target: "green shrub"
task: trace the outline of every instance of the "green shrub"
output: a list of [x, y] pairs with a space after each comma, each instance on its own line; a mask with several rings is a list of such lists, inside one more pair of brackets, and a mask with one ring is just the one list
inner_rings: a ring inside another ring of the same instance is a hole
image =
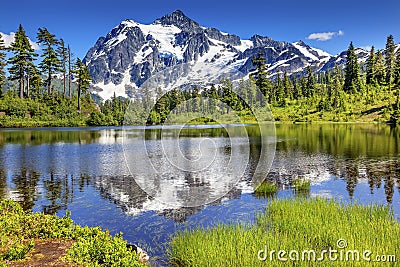
[[34, 246], [34, 242], [35, 241], [31, 240], [26, 244], [22, 243], [18, 239], [18, 241], [9, 246], [5, 253], [4, 253], [0, 256], [1, 260], [15, 261], [24, 259], [25, 257], [28, 253]]
[[99, 228], [90, 228], [86, 227], [81, 229], [80, 230], [80, 237], [78, 237], [77, 242], [72, 245], [68, 252], [66, 259], [71, 262], [81, 265], [88, 266], [142, 266], [138, 261], [136, 253], [128, 250], [126, 245], [126, 241], [119, 235], [112, 237], [108, 232], [104, 232]]
[[136, 253], [127, 248], [126, 242], [121, 235], [111, 236], [108, 231], [104, 231], [98, 227], [92, 228], [84, 227], [74, 224], [68, 212], [62, 219], [54, 215], [47, 215], [40, 213], [24, 212], [21, 206], [16, 202], [9, 200], [0, 201], [0, 267], [4, 260], [12, 261], [24, 259], [34, 246], [33, 239], [37, 238], [43, 240], [49, 239], [74, 240], [75, 242], [67, 252], [66, 260], [78, 264], [88, 266], [145, 266], [139, 262]]

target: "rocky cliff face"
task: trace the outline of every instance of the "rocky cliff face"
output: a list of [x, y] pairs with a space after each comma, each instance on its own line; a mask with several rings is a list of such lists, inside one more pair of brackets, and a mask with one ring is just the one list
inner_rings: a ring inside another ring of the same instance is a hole
[[[206, 28], [184, 15], [182, 11], [178, 10], [157, 20], [148, 26], [131, 20], [125, 20], [104, 37], [100, 37], [96, 43], [88, 52], [84, 59], [93, 78], [94, 88], [104, 100], [113, 96], [114, 92], [120, 96], [131, 97], [140, 94], [140, 90], [144, 85], [153, 88], [160, 87], [167, 90], [178, 87], [187, 88], [197, 85], [202, 86], [218, 83], [223, 78], [229, 78], [233, 80], [248, 77], [248, 73], [254, 69], [251, 59], [261, 51], [266, 57], [270, 75], [285, 72], [290, 74], [303, 71], [307, 66], [312, 66], [315, 71], [330, 69], [336, 64], [343, 64], [346, 55], [341, 54], [335, 57], [323, 51], [311, 47], [301, 41], [294, 43], [276, 41], [268, 37], [255, 35], [249, 40], [242, 40], [236, 35], [224, 33], [214, 28]], [[364, 57], [367, 51], [359, 52], [360, 57]]]

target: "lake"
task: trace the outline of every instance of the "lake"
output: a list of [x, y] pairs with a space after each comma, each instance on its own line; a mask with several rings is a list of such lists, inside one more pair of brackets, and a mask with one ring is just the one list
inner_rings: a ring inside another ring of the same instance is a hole
[[268, 202], [268, 198], [259, 198], [254, 195], [253, 182], [260, 178], [275, 182], [279, 185], [280, 190], [275, 197], [297, 197], [298, 193], [291, 190], [291, 182], [294, 178], [304, 177], [313, 181], [310, 190], [299, 195], [309, 197], [321, 196], [346, 202], [375, 203], [392, 206], [396, 218], [400, 221], [400, 130], [386, 125], [358, 124], [278, 124], [257, 126], [219, 125], [212, 126], [164, 127], [20, 129], [0, 129], [0, 198], [13, 198], [21, 203], [24, 209], [54, 214], [62, 217], [68, 210], [72, 212], [72, 219], [80, 225], [99, 226], [110, 230], [113, 234], [123, 232], [126, 240], [138, 244], [148, 252], [156, 265], [167, 265], [165, 253], [168, 248], [167, 244], [174, 232], [201, 226], [207, 227], [220, 223], [251, 223], [254, 219], [254, 214], [263, 210]]

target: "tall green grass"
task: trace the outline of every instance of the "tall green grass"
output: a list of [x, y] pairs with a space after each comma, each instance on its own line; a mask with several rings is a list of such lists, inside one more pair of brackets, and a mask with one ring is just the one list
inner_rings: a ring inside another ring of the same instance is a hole
[[[274, 251], [285, 250], [288, 254], [292, 249], [301, 252], [305, 250], [316, 250], [318, 259], [321, 250], [332, 248], [345, 253], [349, 250], [358, 250], [361, 254], [365, 250], [370, 250], [373, 254], [369, 257], [374, 260], [377, 255], [395, 255], [400, 257], [400, 225], [395, 219], [392, 212], [388, 207], [375, 205], [365, 206], [354, 204], [347, 206], [332, 200], [300, 198], [296, 199], [275, 199], [269, 203], [264, 213], [257, 214], [256, 224], [247, 226], [239, 225], [219, 225], [213, 228], [201, 228], [191, 231], [180, 232], [172, 239], [169, 254], [170, 261], [173, 266], [376, 266], [366, 261], [330, 261], [326, 256], [324, 261], [294, 261], [289, 260], [285, 262], [279, 261], [275, 252], [272, 261], [269, 257], [264, 261], [258, 260], [258, 254], [260, 250]], [[346, 240], [347, 244], [346, 248], [340, 249], [337, 245], [338, 240]], [[398, 266], [400, 263], [388, 263], [387, 266]]]

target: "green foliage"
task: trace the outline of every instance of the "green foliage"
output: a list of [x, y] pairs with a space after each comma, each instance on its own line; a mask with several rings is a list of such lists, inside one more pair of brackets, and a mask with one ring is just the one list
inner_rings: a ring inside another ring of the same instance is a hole
[[66, 96], [67, 91], [67, 83], [66, 85], [67, 79], [67, 73], [68, 53], [68, 49], [65, 45], [65, 43], [63, 39], [61, 38], [58, 43], [58, 46], [56, 51], [60, 58], [60, 64], [59, 69], [62, 73], [63, 77], [63, 95]]
[[88, 266], [145, 266], [138, 262], [138, 258], [135, 252], [128, 249], [126, 245], [126, 241], [119, 235], [113, 237], [107, 232], [98, 227], [93, 228], [85, 227], [81, 227], [73, 223], [68, 212], [63, 218], [52, 215], [47, 215], [40, 213], [24, 212], [21, 206], [12, 200], [5, 200], [0, 202], [0, 262], [5, 260], [10, 261], [23, 260], [34, 247], [34, 239], [49, 240], [58, 239], [71, 240], [75, 241], [67, 253], [65, 260], [81, 265]]
[[275, 195], [278, 191], [279, 189], [277, 184], [272, 182], [265, 181], [259, 185], [255, 190], [255, 195], [258, 197], [267, 197]]
[[[306, 261], [279, 261], [276, 256], [270, 261], [268, 252], [283, 250], [287, 251], [296, 250], [300, 253], [304, 250], [314, 250], [318, 253], [325, 249], [338, 249], [337, 241], [341, 239], [346, 240], [348, 245], [345, 249], [362, 251], [369, 250], [373, 252], [372, 259], [376, 255], [397, 255], [400, 242], [400, 226], [394, 217], [392, 210], [385, 206], [363, 206], [356, 204], [344, 205], [332, 200], [295, 198], [297, 199], [274, 199], [268, 203], [265, 213], [258, 214], [255, 225], [220, 225], [208, 229], [200, 228], [190, 231], [178, 232], [171, 241], [171, 247], [169, 251], [171, 266], [286, 266], [290, 265], [297, 266], [366, 266], [367, 262], [363, 261], [330, 261], [326, 256], [322, 262]], [[266, 262], [258, 259], [258, 252], [263, 249], [268, 248]]]
[[81, 229], [82, 232], [76, 243], [71, 246], [66, 257], [68, 261], [81, 265], [88, 266], [125, 266], [127, 267], [140, 266], [144, 265], [139, 263], [136, 253], [127, 249], [127, 244], [120, 234], [114, 237], [112, 237], [108, 232], [104, 232], [99, 228], [88, 228], [86, 227]]
[[5, 54], [6, 49], [4, 41], [2, 37], [2, 35], [0, 35], [0, 98], [2, 95], [3, 91], [3, 87], [6, 82], [6, 77], [4, 67], [5, 69], [6, 63], [6, 52]]
[[105, 117], [105, 115], [100, 113], [91, 99], [83, 99], [82, 106], [82, 113], [77, 113], [77, 104], [78, 100], [76, 96], [71, 99], [65, 98], [63, 95], [55, 94], [51, 97], [47, 95], [38, 98], [34, 100], [29, 98], [23, 99], [19, 99], [14, 92], [9, 90], [4, 95], [0, 100], [0, 111], [6, 114], [0, 117], [0, 127], [71, 127], [93, 125], [109, 125], [110, 119]]
[[[249, 75], [249, 79], [236, 85], [227, 79], [222, 79], [218, 86], [213, 85], [209, 88], [175, 89], [165, 93], [162, 88], [142, 88], [140, 94], [133, 92], [134, 100], [126, 99], [117, 96], [103, 102], [97, 97], [98, 106], [92, 101], [89, 89], [91, 79], [87, 66], [78, 58], [74, 64], [71, 63], [71, 51], [61, 38], [60, 41], [45, 28], [39, 28], [38, 40], [44, 47], [39, 67], [47, 77], [45, 84], [42, 80], [42, 76], [33, 63], [35, 54], [21, 25], [15, 40], [10, 49], [14, 56], [9, 59], [11, 76], [7, 81], [7, 93], [0, 94], [0, 127], [90, 126], [109, 125], [150, 125], [168, 123], [237, 123], [254, 123], [268, 121], [315, 122], [322, 121], [345, 122], [361, 121], [372, 122], [397, 122], [398, 112], [394, 102], [396, 97], [395, 89], [400, 87], [400, 55], [388, 57], [387, 52], [384, 59], [381, 51], [376, 52], [372, 49], [366, 67], [366, 75], [361, 79], [359, 66], [352, 42], [348, 48], [346, 67], [344, 71], [337, 66], [333, 69], [325, 72], [315, 72], [309, 66], [302, 77], [294, 75], [290, 76], [286, 73], [275, 75], [273, 79], [268, 78], [266, 59], [261, 52], [252, 60], [256, 70]], [[393, 51], [391, 36], [388, 40], [387, 51]], [[76, 92], [70, 90], [71, 78], [76, 79], [72, 85], [77, 87]], [[53, 78], [54, 74], [62, 71], [62, 79]], [[385, 83], [390, 65], [390, 83]], [[20, 98], [27, 97], [21, 101], [14, 95], [16, 90]], [[18, 80], [19, 86], [17, 90], [15, 84], [12, 80]], [[1, 64], [1, 43], [0, 45], [0, 66]], [[69, 90], [67, 99], [67, 80]], [[193, 116], [200, 118], [193, 121]]]
[[8, 59], [8, 64], [12, 65], [9, 67], [10, 77], [11, 80], [18, 80], [19, 84], [19, 94], [20, 98], [24, 98], [24, 95], [28, 92], [25, 92], [25, 78], [28, 77], [28, 81], [31, 71], [32, 73], [31, 69], [34, 68], [33, 61], [37, 55], [29, 42], [29, 40], [21, 24], [15, 36], [14, 42], [10, 44], [9, 50], [15, 55]]
[[292, 186], [295, 191], [304, 191], [309, 190], [311, 185], [311, 181], [307, 179], [303, 178], [297, 178], [292, 181]]
[[10, 244], [8, 244], [8, 248], [6, 252], [0, 256], [0, 259], [3, 260], [14, 261], [19, 260], [23, 260], [29, 252], [34, 246], [34, 240], [30, 240], [27, 244], [20, 243], [20, 241], [14, 242]]
[[394, 79], [394, 83], [396, 86], [398, 90], [400, 86], [400, 52], [398, 52], [396, 57], [394, 70], [393, 77]]
[[397, 98], [396, 102], [393, 106], [393, 110], [390, 117], [390, 122], [395, 125], [400, 124], [400, 89], [397, 89]]
[[345, 80], [343, 90], [346, 92], [350, 92], [352, 93], [357, 92], [361, 90], [360, 69], [358, 62], [358, 59], [354, 49], [353, 43], [351, 42], [349, 47], [347, 51], [347, 55], [345, 71]]
[[377, 51], [376, 58], [375, 69], [375, 73], [374, 77], [375, 77], [377, 83], [381, 85], [385, 83], [385, 68], [384, 61], [382, 53], [382, 51]]
[[272, 96], [270, 90], [271, 90], [271, 86], [270, 81], [268, 78], [268, 73], [266, 65], [266, 59], [262, 53], [263, 52], [259, 52], [257, 56], [252, 59], [252, 62], [256, 69], [255, 73], [251, 75], [252, 77], [255, 81], [255, 83], [259, 89], [265, 97], [271, 99]]
[[47, 93], [50, 94], [52, 89], [52, 84], [53, 74], [59, 72], [61, 65], [61, 63], [56, 52], [55, 47], [58, 43], [58, 41], [55, 36], [55, 35], [50, 33], [46, 28], [39, 28], [37, 36], [38, 43], [45, 45], [42, 55], [43, 60], [39, 63], [39, 67], [44, 75], [47, 75], [47, 79], [46, 83], [47, 89]]
[[376, 58], [375, 49], [373, 45], [371, 48], [370, 54], [367, 60], [366, 80], [366, 83], [367, 85], [376, 83], [375, 74], [376, 62]]
[[88, 93], [87, 91], [89, 87], [91, 80], [91, 79], [88, 68], [85, 64], [83, 64], [79, 57], [76, 61], [75, 65], [74, 72], [76, 76], [78, 88], [78, 110], [81, 111], [81, 94], [84, 93]]
[[391, 87], [391, 85], [393, 80], [393, 76], [395, 59], [395, 47], [394, 40], [392, 35], [389, 35], [387, 38], [386, 46], [385, 51], [385, 62], [386, 78], [386, 82], [389, 86], [389, 90]]

